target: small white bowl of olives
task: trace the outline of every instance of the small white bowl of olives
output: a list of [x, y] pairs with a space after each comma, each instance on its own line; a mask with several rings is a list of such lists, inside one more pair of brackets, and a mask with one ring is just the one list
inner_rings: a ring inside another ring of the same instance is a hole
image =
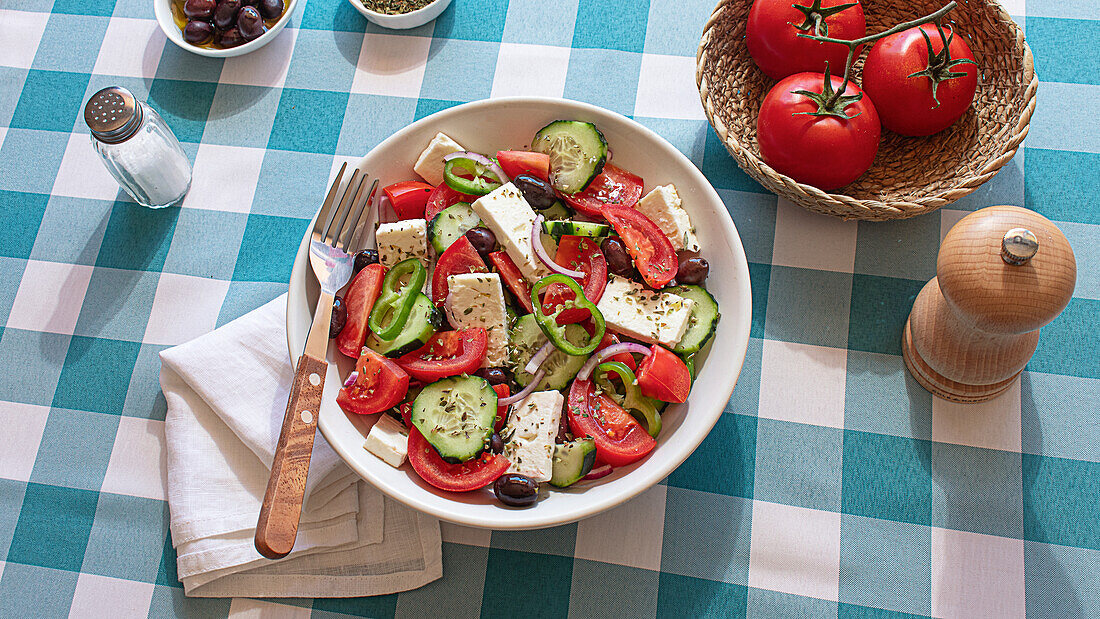
[[348, 0], [350, 4], [370, 21], [382, 27], [390, 29], [409, 29], [421, 26], [437, 18], [450, 4], [452, 0]]
[[273, 39], [286, 24], [295, 7], [297, 0], [154, 0], [154, 9], [158, 24], [169, 40], [186, 50], [207, 57], [231, 57], [246, 54], [263, 46]]

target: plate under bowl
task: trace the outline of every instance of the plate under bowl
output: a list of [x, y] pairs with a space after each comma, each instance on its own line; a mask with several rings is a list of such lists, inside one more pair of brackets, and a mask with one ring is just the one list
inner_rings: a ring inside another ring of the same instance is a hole
[[[353, 362], [330, 345], [324, 401], [319, 412], [319, 429], [332, 447], [356, 473], [391, 497], [411, 507], [449, 522], [490, 529], [533, 529], [570, 523], [613, 508], [655, 485], [682, 463], [698, 446], [719, 419], [735, 385], [746, 353], [751, 321], [751, 297], [747, 264], [740, 238], [722, 200], [694, 164], [660, 136], [632, 120], [593, 105], [561, 99], [518, 97], [478, 101], [456, 106], [421, 119], [383, 141], [359, 161], [357, 168], [381, 179], [381, 186], [417, 177], [410, 167], [435, 132], [445, 132], [469, 149], [480, 152], [525, 148], [537, 130], [557, 118], [593, 121], [605, 135], [614, 153], [614, 163], [646, 179], [646, 191], [659, 184], [674, 183], [697, 229], [703, 254], [712, 266], [707, 286], [720, 305], [722, 317], [709, 348], [710, 363], [704, 359], [687, 403], [667, 407], [657, 447], [647, 457], [600, 480], [564, 490], [545, 490], [536, 506], [519, 510], [502, 506], [488, 489], [466, 493], [441, 492], [422, 481], [407, 463], [397, 470], [364, 450], [364, 439], [378, 416], [347, 415], [334, 400]], [[308, 234], [300, 246], [290, 279], [287, 312], [288, 345], [294, 359], [302, 352], [319, 288], [308, 266]]]

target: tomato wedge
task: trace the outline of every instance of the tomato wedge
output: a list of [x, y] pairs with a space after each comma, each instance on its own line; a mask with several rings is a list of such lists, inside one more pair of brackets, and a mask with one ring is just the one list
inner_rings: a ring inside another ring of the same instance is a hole
[[409, 180], [396, 183], [383, 188], [384, 194], [388, 197], [393, 208], [400, 220], [424, 218], [426, 203], [434, 189], [433, 185], [420, 181]]
[[408, 390], [409, 375], [391, 360], [368, 348], [364, 348], [356, 365], [357, 379], [352, 385], [342, 388], [337, 397], [337, 402], [346, 412], [360, 414], [371, 414], [381, 412], [396, 406], [403, 400]]
[[449, 463], [443, 460], [435, 449], [413, 425], [409, 427], [408, 456], [410, 464], [419, 476], [427, 483], [442, 490], [464, 492], [480, 489], [493, 482], [509, 468], [510, 463], [505, 457], [485, 451], [478, 457], [458, 464]]
[[343, 354], [354, 359], [358, 359], [367, 337], [369, 316], [380, 293], [386, 269], [380, 264], [375, 263], [366, 266], [354, 277], [344, 297], [347, 313], [347, 321], [336, 339], [337, 348]]
[[651, 347], [651, 353], [639, 364], [636, 376], [642, 394], [662, 401], [680, 403], [685, 402], [690, 392], [692, 382], [691, 375], [685, 363], [676, 354], [656, 344]]
[[[498, 432], [502, 429], [508, 417], [509, 405], [498, 405], [498, 410], [496, 420], [494, 426], [494, 430]], [[498, 400], [509, 397], [511, 393], [510, 387], [506, 384], [492, 385], [498, 396]]]
[[480, 327], [454, 331], [435, 333], [424, 346], [395, 360], [400, 367], [413, 377], [427, 384], [450, 376], [472, 373], [480, 367], [485, 357], [487, 348], [487, 335], [485, 329]]
[[[607, 283], [607, 262], [597, 243], [593, 238], [569, 235], [563, 235], [560, 240], [555, 258], [556, 263], [567, 268], [578, 270], [584, 273], [583, 279], [578, 282], [582, 285], [585, 298], [594, 303], [599, 303]], [[574, 298], [573, 293], [564, 285], [556, 284], [548, 287], [543, 300], [543, 311], [547, 314], [552, 313], [555, 306]], [[580, 322], [590, 318], [590, 311], [582, 308], [569, 308], [561, 310], [556, 322], [561, 325]]]
[[460, 193], [452, 189], [446, 183], [442, 183], [432, 191], [427, 200], [424, 211], [424, 217], [429, 223], [440, 212], [450, 206], [459, 202], [466, 202], [471, 203], [477, 199], [477, 196], [472, 196]]
[[669, 240], [657, 225], [644, 214], [633, 208], [614, 206], [608, 206], [603, 209], [604, 216], [624, 242], [640, 274], [647, 284], [656, 289], [664, 286], [676, 276], [678, 268], [677, 256]]
[[549, 155], [530, 151], [497, 151], [497, 160], [502, 170], [511, 178], [524, 174], [532, 175], [544, 180], [549, 180]]
[[530, 285], [525, 279], [515, 263], [505, 251], [498, 251], [489, 254], [489, 258], [501, 277], [503, 282], [525, 309], [527, 313], [533, 312], [533, 306], [530, 299]]
[[449, 289], [447, 277], [451, 275], [478, 272], [488, 272], [488, 269], [483, 261], [466, 236], [461, 236], [446, 249], [440, 256], [436, 264], [432, 280], [432, 300], [437, 307], [442, 307], [446, 299]]
[[642, 196], [643, 182], [642, 178], [608, 163], [600, 174], [596, 176], [584, 191], [571, 195], [563, 195], [564, 201], [577, 210], [590, 217], [600, 218], [605, 207], [611, 205], [633, 207]]
[[572, 433], [579, 437], [589, 436], [595, 441], [597, 461], [616, 467], [632, 463], [646, 455], [656, 446], [656, 442], [631, 415], [606, 395], [595, 395], [594, 384], [589, 380], [576, 379], [571, 386], [567, 406], [567, 416]]

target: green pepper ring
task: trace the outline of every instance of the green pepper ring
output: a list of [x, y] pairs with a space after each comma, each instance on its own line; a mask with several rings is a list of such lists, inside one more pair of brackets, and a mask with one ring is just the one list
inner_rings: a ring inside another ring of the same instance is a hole
[[[457, 157], [446, 162], [444, 168], [444, 181], [451, 189], [467, 195], [485, 195], [498, 188], [503, 184], [498, 177], [495, 181], [489, 180], [483, 175], [487, 172], [495, 178], [495, 174], [485, 169], [485, 166], [471, 159], [463, 157]], [[467, 179], [457, 175], [453, 170], [455, 166], [471, 171], [475, 178]]]
[[[658, 435], [662, 427], [661, 417], [655, 406], [642, 394], [636, 383], [635, 375], [629, 367], [620, 361], [605, 361], [597, 366], [592, 376], [593, 382], [636, 418], [640, 415], [645, 421], [646, 431], [655, 439]], [[607, 376], [610, 372], [617, 374], [623, 382], [625, 394], [620, 396]]]
[[[560, 274], [555, 274], [542, 278], [531, 287], [531, 298], [536, 322], [549, 340], [554, 343], [556, 348], [572, 356], [588, 355], [595, 351], [604, 336], [606, 328], [605, 319], [595, 304], [587, 299], [578, 283], [573, 278]], [[557, 324], [556, 317], [566, 308], [560, 307], [550, 315], [544, 314], [539, 294], [544, 288], [557, 283], [563, 284], [575, 292], [572, 307], [589, 310], [595, 329], [586, 345], [580, 348], [568, 341], [565, 336], [565, 326]]]
[[[371, 311], [368, 323], [369, 328], [380, 340], [392, 340], [398, 336], [408, 319], [417, 296], [423, 287], [426, 280], [426, 270], [418, 258], [409, 258], [394, 265], [386, 274], [382, 284], [382, 292]], [[400, 278], [411, 272], [410, 282], [404, 286], [399, 285]], [[381, 323], [386, 316], [392, 310], [393, 318], [384, 328]]]

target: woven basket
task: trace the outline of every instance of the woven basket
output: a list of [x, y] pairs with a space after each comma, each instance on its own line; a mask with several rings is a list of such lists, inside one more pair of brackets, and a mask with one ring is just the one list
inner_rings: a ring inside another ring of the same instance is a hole
[[[871, 169], [859, 179], [835, 193], [827, 193], [777, 172], [762, 161], [756, 137], [757, 115], [762, 100], [775, 83], [758, 68], [750, 56], [745, 40], [745, 26], [752, 0], [719, 0], [703, 31], [697, 58], [697, 82], [706, 116], [740, 167], [766, 188], [810, 210], [847, 219], [874, 220], [902, 219], [926, 213], [958, 200], [989, 180], [1013, 157], [1027, 133], [1034, 108], [1038, 80], [1023, 32], [998, 3], [992, 0], [972, 0], [955, 8], [945, 19], [967, 41], [979, 64], [979, 81], [974, 103], [965, 115], [949, 129], [929, 137], [905, 137], [883, 129], [880, 147]], [[942, 8], [947, 0], [863, 0], [868, 33], [876, 33]], [[854, 67], [855, 80], [860, 78], [864, 59], [868, 45]]]

